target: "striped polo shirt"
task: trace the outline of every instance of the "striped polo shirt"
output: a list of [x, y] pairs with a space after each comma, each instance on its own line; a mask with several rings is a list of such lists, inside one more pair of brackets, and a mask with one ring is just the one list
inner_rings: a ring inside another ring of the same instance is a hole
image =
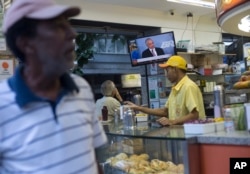
[[107, 139], [102, 127], [99, 121], [94, 116], [95, 105], [92, 91], [88, 83], [82, 78], [72, 74], [66, 74], [62, 76], [61, 81], [63, 88], [56, 102], [49, 101], [43, 98], [38, 97], [32, 93], [22, 79], [20, 66], [13, 77], [0, 83], [0, 174], [97, 174], [97, 169], [94, 149], [106, 143]]

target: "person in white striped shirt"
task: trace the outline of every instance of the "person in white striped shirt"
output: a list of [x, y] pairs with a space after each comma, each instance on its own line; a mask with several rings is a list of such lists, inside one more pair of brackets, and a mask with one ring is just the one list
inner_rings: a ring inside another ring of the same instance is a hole
[[13, 77], [2, 81], [0, 84], [0, 174], [98, 174], [98, 168], [95, 153], [95, 149], [103, 145], [107, 142], [107, 138], [101, 124], [94, 116], [95, 104], [93, 94], [89, 85], [84, 78], [69, 73], [69, 69], [73, 66], [74, 58], [74, 45], [73, 40], [76, 36], [75, 32], [68, 22], [69, 18], [79, 14], [81, 10], [77, 7], [58, 5], [51, 0], [15, 0], [8, 10], [4, 18], [3, 25], [3, 29], [7, 44], [15, 57], [18, 57], [21, 63], [17, 68]]

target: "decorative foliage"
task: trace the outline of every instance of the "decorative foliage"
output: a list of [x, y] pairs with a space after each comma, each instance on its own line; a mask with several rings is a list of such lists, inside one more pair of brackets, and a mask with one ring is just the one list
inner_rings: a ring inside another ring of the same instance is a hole
[[72, 72], [81, 76], [83, 75], [83, 68], [84, 64], [87, 64], [89, 59], [93, 58], [94, 52], [93, 50], [94, 42], [96, 35], [97, 34], [91, 33], [78, 33], [78, 34], [75, 40], [76, 46], [76, 64], [72, 71]]
[[[103, 38], [104, 34], [106, 36], [107, 34], [88, 33], [78, 33], [78, 34], [75, 40], [76, 46], [76, 60], [75, 58], [76, 64], [73, 69], [72, 72], [81, 76], [83, 75], [83, 66], [88, 63], [89, 59], [93, 58], [95, 52], [94, 49], [94, 44], [95, 40], [97, 40], [101, 38]], [[118, 40], [123, 44], [127, 43], [125, 42], [127, 41], [125, 36], [123, 35], [118, 34], [114, 34], [112, 38], [112, 43], [116, 42]]]

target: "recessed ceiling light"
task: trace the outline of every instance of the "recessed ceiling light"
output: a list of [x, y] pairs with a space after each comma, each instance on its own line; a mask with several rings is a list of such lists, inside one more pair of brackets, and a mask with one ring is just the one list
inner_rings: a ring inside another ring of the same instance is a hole
[[250, 32], [250, 15], [246, 15], [248, 16], [243, 17], [238, 24], [238, 28], [242, 31], [246, 32]]

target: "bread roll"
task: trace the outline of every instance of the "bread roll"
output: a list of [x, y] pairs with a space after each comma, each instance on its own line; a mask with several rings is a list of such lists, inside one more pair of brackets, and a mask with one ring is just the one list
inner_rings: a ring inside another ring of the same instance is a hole
[[184, 165], [182, 164], [178, 164], [177, 167], [178, 174], [184, 174]]
[[177, 173], [178, 172], [178, 168], [177, 165], [173, 164], [169, 166], [167, 170], [171, 172], [173, 172]]
[[145, 174], [145, 171], [141, 169], [137, 169], [131, 168], [128, 173], [131, 174]]
[[129, 160], [138, 160], [138, 155], [134, 154], [132, 154], [129, 158]]
[[120, 153], [114, 157], [117, 158], [119, 160], [123, 160], [128, 158], [127, 154], [123, 153]]
[[141, 168], [139, 169], [142, 169], [145, 173], [149, 174], [152, 173], [156, 173], [154, 172], [156, 171], [149, 166], [145, 166]]
[[109, 162], [111, 166], [115, 166], [116, 162], [119, 161], [118, 159], [114, 157], [111, 157], [107, 159], [106, 162]]
[[243, 89], [250, 88], [250, 81], [238, 81], [240, 82], [236, 82], [233, 86], [234, 89]]
[[142, 161], [139, 161], [138, 166], [138, 168], [149, 167], [150, 165], [149, 166], [149, 161], [144, 160], [140, 160]]
[[132, 168], [138, 168], [138, 164], [139, 162], [140, 161], [136, 160], [127, 159], [127, 162], [131, 169]]
[[161, 172], [154, 173], [157, 174], [170, 174], [169, 171], [159, 171]]
[[149, 159], [149, 155], [145, 153], [142, 154], [138, 156], [141, 160], [148, 160]]
[[242, 75], [239, 80], [240, 81], [249, 81], [250, 79], [250, 75]]
[[167, 169], [167, 165], [166, 162], [156, 159], [152, 159], [154, 160], [151, 160], [150, 166], [154, 169], [158, 171]]

